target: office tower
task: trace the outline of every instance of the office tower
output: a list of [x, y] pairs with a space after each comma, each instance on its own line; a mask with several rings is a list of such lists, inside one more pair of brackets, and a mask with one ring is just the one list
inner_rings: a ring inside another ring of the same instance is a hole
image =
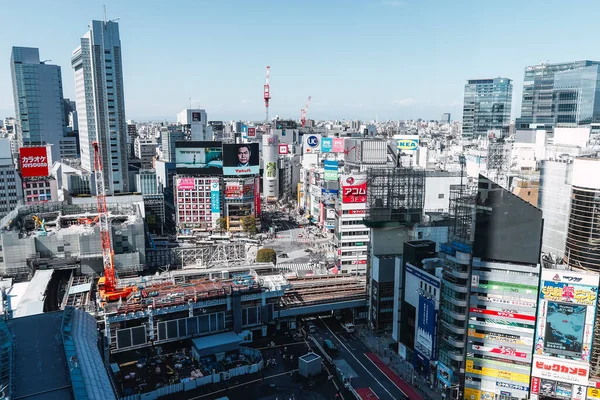
[[207, 115], [206, 111], [202, 109], [185, 109], [177, 114], [177, 123], [184, 126], [189, 134], [191, 140], [205, 141], [209, 141], [213, 140], [212, 135], [212, 127], [208, 126]]
[[110, 193], [128, 192], [127, 159], [127, 130], [125, 114], [121, 46], [118, 23], [110, 21], [91, 21], [90, 30], [81, 37], [81, 44], [73, 53], [71, 62], [75, 75], [76, 98], [79, 127], [81, 161], [82, 167], [89, 171], [94, 171], [94, 157], [92, 143], [97, 140], [101, 148], [106, 190]]
[[[554, 94], [554, 78], [557, 73], [600, 64], [600, 62], [587, 60], [579, 61], [550, 64], [544, 63], [537, 65], [525, 67], [521, 112], [521, 117], [517, 119], [516, 126], [517, 129], [525, 129], [539, 127], [551, 127], [555, 122], [555, 107], [553, 102]], [[569, 102], [568, 98], [564, 98], [565, 101]]]
[[451, 113], [443, 113], [441, 118], [440, 121], [441, 124], [449, 124], [451, 121]]
[[463, 138], [470, 139], [488, 135], [488, 131], [493, 130], [500, 131], [504, 135], [508, 134], [511, 113], [512, 95], [512, 80], [505, 78], [494, 78], [492, 79], [482, 79], [468, 80], [465, 86], [463, 113], [463, 130], [462, 134]]
[[[11, 147], [9, 143], [9, 139], [2, 139], [0, 141], [0, 218], [2, 218], [17, 207], [17, 205], [22, 204], [21, 200], [23, 197], [22, 185], [20, 176], [14, 167], [13, 158], [11, 152]], [[0, 262], [0, 268], [3, 268], [3, 262]]]
[[74, 138], [65, 138], [67, 122], [65, 116], [61, 70], [60, 66], [46, 64], [46, 61], [40, 61], [39, 48], [13, 47], [11, 57], [11, 66], [14, 100], [17, 123], [16, 135], [18, 147], [51, 144], [52, 160], [58, 162], [61, 158], [61, 143], [69, 154], [64, 156], [71, 156], [69, 149], [76, 143]]
[[[534, 341], [539, 277], [541, 269], [539, 261], [542, 230], [542, 212], [480, 174], [477, 193], [452, 194], [450, 208], [456, 218], [453, 241], [441, 247], [441, 253], [446, 255], [446, 265], [443, 272], [440, 317], [438, 384], [448, 389], [451, 398], [512, 398], [524, 399], [530, 396], [530, 374]], [[457, 390], [465, 396], [454, 397]]]
[[553, 105], [555, 124], [558, 126], [570, 126], [587, 125], [600, 122], [600, 65], [596, 64], [591, 66], [555, 73], [554, 77], [553, 98]]
[[565, 250], [564, 259], [568, 265], [600, 273], [600, 160], [596, 158], [580, 158], [574, 159], [573, 166], [571, 204]]
[[183, 141], [185, 138], [185, 134], [184, 127], [179, 125], [169, 125], [165, 127], [161, 127], [161, 159], [167, 162], [175, 163], [176, 159], [176, 141]]

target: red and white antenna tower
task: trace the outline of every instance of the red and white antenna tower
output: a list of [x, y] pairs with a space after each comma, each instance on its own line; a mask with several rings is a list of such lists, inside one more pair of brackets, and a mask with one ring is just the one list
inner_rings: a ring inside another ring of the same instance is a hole
[[311, 99], [311, 96], [309, 96], [304, 108], [302, 109], [301, 110], [301, 125], [304, 129], [306, 120], [306, 115], [308, 110]]
[[266, 113], [266, 120], [268, 123], [269, 119], [269, 109], [268, 111], [269, 105], [269, 101], [271, 97], [270, 93], [269, 78], [270, 70], [270, 66], [266, 66], [266, 79], [264, 87], [264, 98]]

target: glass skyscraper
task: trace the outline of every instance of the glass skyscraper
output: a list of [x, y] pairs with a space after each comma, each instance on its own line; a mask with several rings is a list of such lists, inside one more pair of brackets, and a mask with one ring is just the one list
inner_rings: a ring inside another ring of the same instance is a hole
[[[521, 112], [521, 117], [517, 119], [516, 124], [517, 129], [525, 129], [539, 127], [550, 127], [557, 123], [555, 116], [555, 75], [561, 75], [567, 72], [600, 64], [598, 61], [583, 60], [579, 61], [550, 64], [543, 63], [539, 65], [525, 67]], [[572, 106], [565, 105], [573, 102], [572, 95], [563, 94], [561, 112], [569, 114], [572, 110]], [[573, 84], [577, 79], [572, 75], [568, 75], [559, 79], [563, 82], [558, 86], [565, 90], [569, 84]], [[587, 75], [591, 74], [588, 70]]]
[[512, 95], [512, 81], [507, 78], [482, 79], [468, 80], [465, 86], [463, 113], [463, 138], [474, 138], [488, 135], [488, 131], [493, 130], [501, 131], [503, 135], [508, 133], [511, 113]]
[[573, 70], [556, 73], [554, 77], [554, 113], [555, 123], [560, 126], [575, 125], [587, 125], [600, 122], [600, 65], [596, 64], [588, 67], [584, 67]]
[[[51, 144], [52, 160], [57, 161], [61, 160], [60, 146], [66, 131], [66, 123], [64, 115], [64, 105], [61, 70], [60, 66], [46, 64], [45, 62], [40, 62], [39, 48], [13, 47], [11, 54], [11, 67], [14, 101], [17, 124], [16, 129], [16, 135], [18, 147]], [[76, 138], [72, 138], [74, 143]]]
[[73, 53], [71, 62], [75, 73], [76, 99], [80, 140], [81, 166], [90, 171], [94, 171], [94, 158], [92, 142], [97, 140], [101, 149], [104, 169], [105, 187], [109, 193], [128, 192], [127, 160], [127, 127], [125, 115], [121, 47], [118, 24], [111, 21], [92, 21], [88, 32], [81, 39], [81, 44]]

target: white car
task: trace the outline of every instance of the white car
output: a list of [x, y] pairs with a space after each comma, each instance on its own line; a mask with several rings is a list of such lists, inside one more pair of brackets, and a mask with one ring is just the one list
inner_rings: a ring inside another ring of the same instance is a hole
[[348, 333], [354, 333], [355, 331], [355, 326], [351, 323], [347, 323], [342, 325], [343, 329]]

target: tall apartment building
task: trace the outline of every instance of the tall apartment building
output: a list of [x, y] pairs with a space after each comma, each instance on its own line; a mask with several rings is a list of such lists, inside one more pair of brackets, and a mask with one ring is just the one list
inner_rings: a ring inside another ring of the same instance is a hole
[[22, 203], [23, 196], [21, 179], [14, 167], [14, 164], [10, 146], [8, 139], [0, 139], [0, 218], [2, 218]]
[[441, 118], [439, 122], [442, 124], [449, 124], [451, 121], [451, 113], [443, 113]]
[[137, 137], [134, 141], [134, 150], [135, 157], [141, 160], [141, 164], [142, 168], [146, 169], [150, 169], [154, 167], [154, 162], [156, 155], [157, 144], [153, 138], [144, 138], [144, 139]]
[[17, 124], [16, 129], [16, 135], [18, 147], [51, 144], [52, 161], [59, 161], [63, 157], [72, 157], [72, 149], [76, 142], [76, 137], [66, 137], [68, 122], [65, 118], [65, 107], [63, 95], [61, 70], [60, 66], [46, 64], [46, 61], [40, 61], [39, 48], [13, 47], [11, 55], [11, 67], [14, 101]]
[[[555, 114], [556, 108], [554, 102], [554, 96], [555, 74], [568, 71], [600, 64], [598, 61], [583, 60], [579, 61], [549, 64], [547, 63], [531, 66], [525, 68], [521, 110], [521, 117], [516, 120], [516, 129], [525, 129], [539, 127], [551, 127], [555, 122]], [[575, 99], [567, 95], [563, 95], [562, 101], [566, 102], [562, 110], [569, 112], [576, 103]], [[563, 83], [560, 87], [566, 89], [564, 82], [572, 79], [568, 75], [562, 78]]]
[[127, 127], [125, 114], [121, 45], [118, 23], [110, 21], [91, 21], [89, 31], [82, 36], [80, 46], [74, 50], [71, 61], [75, 75], [76, 97], [79, 130], [81, 159], [82, 167], [89, 171], [94, 171], [94, 158], [92, 142], [98, 141], [101, 149], [104, 169], [105, 187], [109, 193], [128, 192], [128, 180]]
[[449, 390], [453, 397], [458, 389], [459, 398], [488, 398], [527, 399], [530, 391], [531, 366], [534, 343], [538, 285], [541, 268], [539, 263], [542, 229], [542, 211], [479, 174], [478, 192], [452, 201], [450, 207], [456, 213], [455, 240], [441, 248], [446, 263], [443, 273], [440, 312], [439, 360], [437, 373], [438, 385]]
[[176, 142], [185, 140], [185, 132], [183, 126], [179, 125], [169, 125], [165, 127], [161, 127], [161, 142], [160, 146], [161, 152], [161, 159], [165, 161], [174, 163], [176, 160]]
[[504, 134], [508, 134], [511, 114], [512, 94], [513, 85], [511, 79], [498, 77], [491, 79], [478, 79], [468, 80], [465, 86], [463, 112], [463, 128], [462, 137], [468, 139], [475, 138], [488, 135], [488, 131], [493, 130], [501, 131]]

